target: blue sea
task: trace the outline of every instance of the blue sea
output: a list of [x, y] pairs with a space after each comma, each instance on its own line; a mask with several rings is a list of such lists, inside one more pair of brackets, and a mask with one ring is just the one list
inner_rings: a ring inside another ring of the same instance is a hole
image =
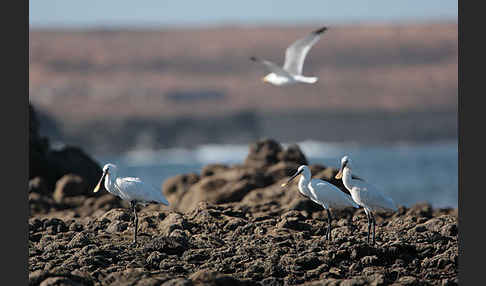
[[[305, 141], [298, 144], [311, 164], [319, 164], [339, 168], [340, 158], [345, 154], [351, 156], [353, 167], [353, 172], [377, 187], [392, 198], [400, 205], [410, 206], [419, 202], [429, 202], [435, 207], [458, 207], [458, 141], [437, 142], [420, 144], [414, 143], [401, 143], [389, 145], [366, 145], [350, 143], [330, 143], [311, 141]], [[119, 168], [119, 175], [139, 177], [159, 188], [167, 178], [180, 174], [194, 172], [199, 173], [204, 165], [211, 163], [239, 164], [244, 162], [249, 150], [248, 145], [203, 145], [192, 149], [136, 150], [117, 156], [95, 156], [96, 160], [102, 165], [109, 162], [117, 164]]]

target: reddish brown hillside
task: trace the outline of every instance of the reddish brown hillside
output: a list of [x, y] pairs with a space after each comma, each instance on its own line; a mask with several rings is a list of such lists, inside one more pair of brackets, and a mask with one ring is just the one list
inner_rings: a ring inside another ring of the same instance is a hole
[[[232, 129], [251, 134], [239, 141], [247, 142], [268, 134], [290, 140], [309, 138], [308, 134], [301, 134], [299, 138], [290, 138], [285, 134], [272, 134], [282, 125], [266, 129], [266, 122], [276, 117], [287, 118], [287, 114], [312, 111], [313, 121], [332, 112], [333, 119], [341, 113], [346, 121], [350, 114], [381, 113], [398, 114], [423, 111], [432, 125], [419, 133], [435, 130], [442, 132], [427, 137], [436, 138], [454, 136], [458, 95], [458, 32], [456, 22], [412, 25], [389, 25], [331, 26], [309, 53], [304, 68], [304, 74], [321, 78], [316, 85], [301, 85], [281, 88], [262, 83], [260, 78], [266, 73], [259, 65], [248, 60], [253, 54], [282, 64], [285, 48], [292, 42], [317, 27], [313, 26], [293, 28], [275, 27], [225, 27], [209, 29], [52, 31], [30, 30], [30, 100], [40, 110], [49, 114], [62, 123], [63, 132], [78, 144], [90, 144], [79, 140], [108, 143], [107, 138], [92, 139], [92, 126], [104, 129], [128, 125], [128, 119], [137, 130], [129, 130], [132, 139], [138, 136], [135, 131], [156, 121], [154, 130], [144, 130], [145, 134], [156, 132], [166, 140], [164, 144], [170, 145], [176, 141], [170, 130], [163, 126], [174, 125], [165, 121], [180, 118], [187, 121], [210, 116], [214, 118], [207, 125], [212, 126], [221, 119], [233, 122], [235, 114], [248, 114], [255, 121], [247, 128], [241, 125], [221, 126], [222, 131]], [[192, 127], [183, 132], [191, 134], [198, 130], [207, 135], [206, 130], [191, 123]], [[432, 112], [448, 112], [447, 120], [438, 119]], [[210, 142], [215, 140], [191, 138], [190, 143]], [[343, 136], [332, 137], [314, 138], [320, 140], [342, 140]], [[219, 143], [232, 141], [213, 134]], [[417, 135], [406, 135], [399, 140], [406, 140]], [[424, 121], [414, 123], [409, 126], [422, 126]], [[401, 134], [418, 133], [411, 129]], [[401, 125], [390, 128], [401, 130]], [[111, 136], [123, 136], [115, 132]]]
[[[457, 69], [458, 59], [457, 24], [424, 24], [413, 26], [393, 26], [379, 25], [331, 27], [310, 52], [303, 73], [320, 77], [318, 84], [314, 86], [303, 85], [287, 88], [277, 88], [263, 84], [260, 80], [265, 71], [247, 59], [254, 54], [281, 63], [286, 45], [316, 27], [282, 28], [238, 28], [234, 27], [198, 30], [110, 31], [30, 31], [30, 97], [33, 102], [68, 120], [81, 120], [96, 117], [150, 116], [155, 117], [199, 113], [221, 113], [244, 109], [275, 110], [316, 108], [321, 109], [375, 109], [396, 110], [440, 108], [455, 108], [457, 103]], [[169, 95], [174, 92], [196, 92], [201, 90], [221, 92], [224, 96], [176, 101]]]

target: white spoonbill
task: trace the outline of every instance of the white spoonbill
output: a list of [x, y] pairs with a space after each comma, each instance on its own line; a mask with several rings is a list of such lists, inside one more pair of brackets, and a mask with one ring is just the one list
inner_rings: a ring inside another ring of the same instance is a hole
[[127, 177], [121, 178], [117, 177], [117, 166], [108, 162], [103, 168], [103, 175], [93, 191], [95, 192], [99, 191], [100, 187], [104, 187], [109, 192], [114, 195], [118, 196], [122, 199], [130, 202], [131, 207], [134, 213], [134, 223], [135, 227], [134, 232], [134, 239], [132, 244], [136, 244], [137, 237], [138, 219], [136, 208], [136, 204], [140, 203], [144, 204], [149, 203], [161, 203], [165, 205], [169, 205], [169, 203], [163, 195], [161, 191], [150, 185], [143, 182], [138, 178], [132, 177]]
[[341, 208], [351, 206], [358, 208], [359, 206], [353, 202], [350, 196], [334, 185], [323, 180], [317, 179], [316, 178], [312, 179], [310, 169], [305, 165], [301, 165], [296, 172], [286, 183], [282, 184], [282, 187], [286, 187], [291, 181], [299, 175], [302, 174], [298, 183], [299, 192], [321, 206], [327, 211], [328, 219], [328, 226], [326, 234], [326, 240], [331, 240], [331, 223], [332, 217], [329, 208]]
[[341, 160], [341, 163], [339, 171], [334, 178], [338, 179], [342, 179], [345, 187], [348, 189], [354, 202], [363, 207], [367, 216], [368, 222], [368, 234], [367, 241], [369, 244], [370, 236], [371, 224], [373, 224], [373, 244], [375, 244], [375, 232], [376, 222], [372, 211], [384, 211], [391, 210], [396, 211], [397, 207], [391, 198], [385, 195], [378, 189], [374, 186], [364, 181], [353, 179], [351, 173], [350, 160], [348, 156], [344, 156]]
[[277, 86], [281, 86], [299, 83], [306, 83], [311, 84], [317, 82], [318, 78], [316, 77], [307, 77], [302, 75], [302, 73], [305, 57], [313, 45], [317, 43], [320, 38], [321, 34], [327, 30], [327, 27], [323, 27], [314, 31], [307, 36], [296, 41], [286, 49], [285, 56], [285, 61], [283, 68], [270, 61], [253, 57], [249, 58], [253, 61], [263, 64], [270, 73], [262, 78], [263, 82], [267, 82]]

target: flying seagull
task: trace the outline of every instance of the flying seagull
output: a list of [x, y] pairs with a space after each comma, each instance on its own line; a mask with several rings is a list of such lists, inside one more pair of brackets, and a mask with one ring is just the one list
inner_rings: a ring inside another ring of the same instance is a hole
[[314, 31], [305, 37], [296, 41], [286, 49], [285, 56], [285, 62], [283, 68], [270, 61], [253, 57], [249, 58], [253, 61], [263, 64], [270, 73], [262, 78], [263, 82], [267, 82], [277, 86], [283, 86], [298, 83], [305, 83], [312, 84], [318, 81], [318, 77], [307, 77], [302, 75], [302, 71], [305, 58], [311, 48], [320, 38], [321, 34], [327, 30], [327, 27], [323, 27]]
[[134, 238], [132, 245], [136, 245], [137, 238], [138, 218], [136, 210], [136, 204], [139, 203], [145, 204], [146, 203], [161, 203], [165, 205], [169, 205], [169, 203], [163, 195], [161, 191], [152, 186], [145, 183], [138, 178], [132, 177], [125, 177], [123, 178], [117, 177], [117, 166], [109, 163], [104, 166], [102, 176], [100, 180], [93, 191], [98, 192], [100, 188], [104, 188], [110, 193], [119, 197], [124, 200], [129, 201], [134, 214], [134, 223], [135, 227], [134, 232]]

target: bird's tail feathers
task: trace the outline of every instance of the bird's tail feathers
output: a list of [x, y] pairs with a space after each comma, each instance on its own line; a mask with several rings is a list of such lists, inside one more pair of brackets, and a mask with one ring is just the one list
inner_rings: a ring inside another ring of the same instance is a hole
[[317, 77], [306, 77], [308, 78], [304, 78], [304, 82], [309, 83], [315, 83], [319, 80], [318, 79]]
[[295, 76], [295, 80], [299, 82], [304, 83], [312, 84], [318, 81], [318, 77], [308, 77], [302, 76], [298, 75], [300, 76]]
[[386, 197], [385, 200], [386, 204], [380, 205], [381, 206], [376, 206], [374, 209], [382, 211], [397, 211], [398, 209], [397, 205], [395, 203], [390, 197]]

